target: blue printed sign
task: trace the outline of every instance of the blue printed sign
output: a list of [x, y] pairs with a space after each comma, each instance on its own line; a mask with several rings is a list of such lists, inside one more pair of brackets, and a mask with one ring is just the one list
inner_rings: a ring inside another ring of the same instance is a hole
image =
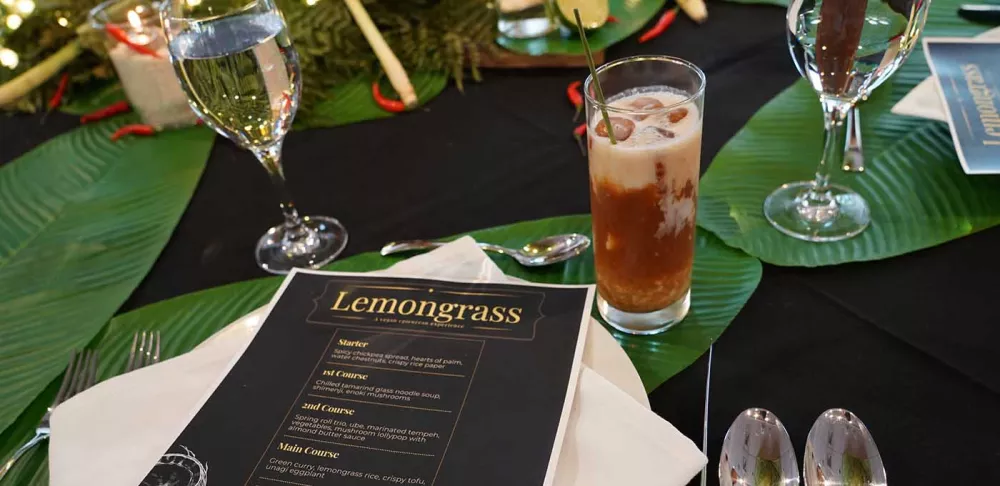
[[1000, 174], [1000, 42], [987, 40], [943, 38], [924, 38], [925, 51], [942, 97], [947, 107], [948, 120], [959, 157], [965, 172], [969, 174]]

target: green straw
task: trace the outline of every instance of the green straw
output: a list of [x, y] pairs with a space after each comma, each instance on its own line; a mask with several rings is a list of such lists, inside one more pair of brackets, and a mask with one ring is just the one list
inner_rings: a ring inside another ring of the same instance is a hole
[[578, 9], [574, 8], [574, 13], [579, 35], [585, 51], [586, 57], [591, 74], [596, 95], [600, 105], [599, 107], [606, 125], [609, 139], [612, 146], [617, 143], [614, 133], [614, 129], [607, 111], [604, 95], [598, 77], [592, 53], [585, 33], [580, 14]]

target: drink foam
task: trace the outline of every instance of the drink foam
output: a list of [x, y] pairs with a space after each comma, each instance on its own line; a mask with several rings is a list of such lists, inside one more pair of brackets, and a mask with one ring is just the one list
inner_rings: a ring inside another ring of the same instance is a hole
[[[611, 182], [628, 189], [638, 189], [650, 184], [666, 184], [672, 187], [683, 187], [690, 181], [696, 185], [700, 166], [702, 125], [701, 114], [693, 102], [683, 103], [690, 95], [666, 86], [650, 86], [624, 91], [608, 100], [610, 117], [626, 118], [635, 124], [629, 137], [612, 146], [608, 137], [597, 135], [596, 127], [604, 121], [599, 111], [592, 115], [588, 135], [591, 141], [589, 158], [591, 177], [597, 181]], [[629, 104], [639, 98], [654, 98], [664, 106], [660, 109], [637, 112]], [[675, 122], [670, 122], [669, 113], [680, 109], [687, 109], [687, 115]], [[662, 134], [662, 130], [667, 130], [672, 137]], [[658, 166], [664, 174], [657, 176]]]

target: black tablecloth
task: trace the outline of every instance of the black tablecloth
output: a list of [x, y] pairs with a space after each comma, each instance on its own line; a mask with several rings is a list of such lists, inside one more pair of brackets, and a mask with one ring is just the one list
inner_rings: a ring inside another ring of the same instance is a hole
[[[722, 436], [737, 413], [750, 406], [768, 407], [785, 422], [800, 455], [812, 421], [826, 408], [845, 407], [860, 415], [875, 436], [893, 484], [928, 485], [991, 484], [1000, 478], [1000, 387], [999, 308], [993, 295], [1000, 264], [993, 251], [1000, 246], [1000, 227], [943, 245], [889, 260], [817, 269], [783, 268], [766, 265], [760, 287], [715, 346], [709, 437], [710, 470], [716, 467]], [[338, 216], [352, 235], [345, 255], [374, 250], [390, 239], [438, 237], [528, 219], [588, 212], [587, 168], [570, 134], [572, 110], [563, 95], [567, 83], [585, 77], [585, 69], [486, 70], [484, 83], [468, 85], [464, 95], [451, 88], [420, 112], [381, 121], [291, 133], [285, 145], [285, 165], [290, 187], [302, 212]], [[191, 203], [163, 254], [121, 311], [201, 289], [263, 276], [253, 260], [253, 245], [266, 228], [281, 221], [265, 172], [244, 152], [219, 139]], [[609, 50], [608, 59], [643, 53], [679, 55], [696, 63], [708, 73], [703, 168], [758, 108], [797, 78], [785, 44], [782, 8], [712, 3], [710, 20], [700, 28], [682, 18], [661, 39], [639, 46], [632, 38]], [[700, 444], [707, 355], [650, 394], [653, 409]], [[53, 114], [43, 126], [37, 117], [0, 118], [0, 163], [9, 161], [43, 141], [77, 125], [74, 117]], [[815, 157], [820, 154], [789, 153], [788, 157]]]

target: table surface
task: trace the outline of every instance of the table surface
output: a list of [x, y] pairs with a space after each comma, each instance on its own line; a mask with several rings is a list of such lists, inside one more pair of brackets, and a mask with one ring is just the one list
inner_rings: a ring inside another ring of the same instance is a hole
[[[776, 413], [785, 424], [800, 455], [812, 421], [827, 408], [846, 407], [863, 419], [877, 440], [892, 484], [987, 484], [1000, 479], [1000, 425], [993, 415], [1000, 411], [999, 309], [992, 296], [1000, 265], [994, 250], [1000, 246], [1000, 227], [939, 246], [888, 260], [815, 269], [766, 266], [760, 287], [715, 346], [712, 374], [709, 438], [710, 484], [714, 484], [719, 448], [731, 420], [746, 407], [764, 407]], [[586, 75], [585, 69], [486, 70], [484, 83], [468, 85], [463, 95], [451, 87], [419, 112], [387, 120], [291, 133], [285, 144], [285, 166], [290, 188], [304, 213], [336, 216], [348, 227], [351, 239], [344, 256], [377, 249], [391, 239], [434, 238], [506, 223], [589, 211], [587, 168], [571, 136], [573, 112], [564, 97], [565, 85]], [[265, 173], [248, 154], [219, 138], [197, 190], [166, 249], [122, 311], [210, 287], [265, 276], [254, 264], [253, 248], [258, 236], [281, 219]], [[608, 50], [608, 60], [638, 54], [670, 54], [693, 61], [708, 73], [703, 168], [758, 108], [798, 78], [789, 57], [783, 28], [784, 10], [776, 7], [712, 3], [710, 20], [700, 27], [683, 18], [655, 42], [639, 45], [632, 38]], [[652, 409], [700, 444], [703, 400], [708, 355], [651, 393]], [[78, 125], [75, 117], [53, 113], [42, 126], [38, 117], [0, 117], [0, 163], [8, 162], [46, 140]], [[819, 157], [809, 152], [788, 157]]]

